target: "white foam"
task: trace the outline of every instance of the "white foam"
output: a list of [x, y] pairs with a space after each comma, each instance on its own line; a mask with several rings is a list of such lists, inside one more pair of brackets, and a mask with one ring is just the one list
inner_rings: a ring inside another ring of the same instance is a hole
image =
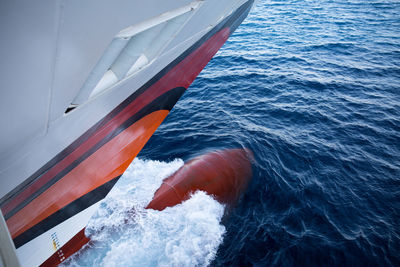
[[175, 160], [169, 163], [156, 161], [135, 159], [126, 172], [101, 205], [97, 213], [93, 216], [86, 229], [86, 234], [91, 237], [92, 242], [68, 260], [65, 264], [75, 266], [206, 266], [213, 259], [225, 233], [225, 227], [220, 223], [225, 207], [203, 192], [197, 192], [188, 200], [179, 205], [160, 211], [143, 209], [151, 200], [155, 191], [161, 184], [162, 180], [183, 165], [183, 160]]

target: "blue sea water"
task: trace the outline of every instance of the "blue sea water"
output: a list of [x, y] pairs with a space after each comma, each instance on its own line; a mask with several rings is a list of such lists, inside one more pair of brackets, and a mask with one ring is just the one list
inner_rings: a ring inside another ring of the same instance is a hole
[[[162, 215], [156, 212], [144, 215], [142, 210], [134, 222], [126, 224], [126, 216], [114, 216], [108, 227], [121, 229], [105, 239], [115, 243], [97, 249], [90, 260], [75, 263], [76, 265], [135, 266], [147, 265], [178, 266], [206, 265], [219, 266], [375, 266], [400, 266], [400, 2], [392, 0], [300, 0], [278, 1], [265, 0], [258, 2], [248, 17], [193, 83], [142, 151], [126, 174], [128, 180], [121, 179], [116, 190], [131, 197], [129, 202], [126, 197], [114, 198], [102, 204], [103, 217], [118, 214], [115, 210], [131, 210], [135, 201], [148, 201], [164, 176], [182, 165], [182, 161], [210, 150], [239, 147], [249, 148], [255, 153], [254, 176], [249, 188], [229, 217], [221, 225], [222, 208], [206, 195], [195, 195], [191, 201]], [[104, 220], [92, 221], [92, 229], [104, 227]], [[157, 176], [151, 186], [145, 185], [151, 178]]]
[[235, 147], [247, 147], [253, 150], [256, 158], [253, 180], [248, 191], [225, 224], [226, 231], [212, 266], [241, 266], [245, 265], [268, 266], [374, 265], [389, 266], [400, 266], [400, 2], [392, 0], [381, 1], [373, 0], [310, 0], [272, 1], [259, 1], [248, 17], [203, 71], [184, 95], [141, 153], [140, 157], [169, 161], [175, 158], [187, 159], [208, 150]]

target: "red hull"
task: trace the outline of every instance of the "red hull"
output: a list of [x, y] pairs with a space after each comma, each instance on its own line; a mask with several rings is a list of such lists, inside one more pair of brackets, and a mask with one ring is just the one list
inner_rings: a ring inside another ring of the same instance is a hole
[[252, 176], [252, 170], [251, 166], [252, 152], [246, 149], [232, 149], [228, 150], [218, 151], [206, 154], [193, 159], [187, 163], [172, 175], [164, 180], [161, 187], [157, 190], [152, 200], [146, 208], [151, 209], [160, 210], [174, 206], [188, 199], [195, 192], [199, 190], [206, 192], [210, 195], [214, 196], [217, 201], [230, 206], [234, 205], [240, 196], [247, 187], [248, 183]]

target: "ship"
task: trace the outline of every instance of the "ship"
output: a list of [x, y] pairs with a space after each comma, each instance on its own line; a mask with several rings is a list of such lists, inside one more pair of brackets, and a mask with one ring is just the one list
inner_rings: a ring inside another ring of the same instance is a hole
[[[50, 257], [52, 265], [62, 262], [68, 257], [61, 248], [70, 243], [76, 251], [81, 245], [73, 240], [81, 240], [85, 226], [99, 205], [196, 77], [246, 17], [253, 5], [253, 0], [169, 0], [157, 1], [119, 0], [115, 1], [99, 0], [47, 0], [39, 1], [17, 0], [5, 0], [0, 2], [0, 31], [2, 35], [0, 54], [2, 61], [0, 68], [1, 108], [0, 155], [0, 208], [19, 263], [23, 266], [48, 265]], [[8, 257], [2, 248], [3, 262]]]

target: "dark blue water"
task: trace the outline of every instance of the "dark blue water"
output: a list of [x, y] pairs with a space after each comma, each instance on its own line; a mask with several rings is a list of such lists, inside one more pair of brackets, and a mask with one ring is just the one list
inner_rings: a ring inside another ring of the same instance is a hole
[[219, 266], [227, 265], [232, 266], [254, 265], [258, 266], [327, 265], [367, 265], [400, 266], [400, 1], [337, 0], [307, 1], [260, 1], [249, 16], [212, 60], [184, 95], [141, 153], [140, 157], [167, 161], [176, 158], [186, 159], [215, 148], [247, 147], [253, 149], [256, 159], [252, 183], [233, 213], [225, 223], [226, 229], [223, 242], [212, 265]]

